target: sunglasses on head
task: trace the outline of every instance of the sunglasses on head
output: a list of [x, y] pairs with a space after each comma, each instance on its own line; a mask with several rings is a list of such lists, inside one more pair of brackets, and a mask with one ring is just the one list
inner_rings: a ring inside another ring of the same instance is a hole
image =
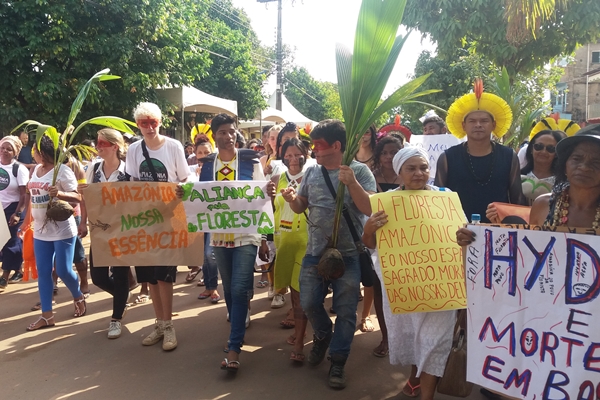
[[154, 119], [147, 119], [143, 120], [140, 120], [136, 121], [137, 125], [141, 128], [146, 128], [144, 129], [153, 128], [157, 128], [159, 124], [159, 121]]
[[545, 145], [541, 143], [536, 143], [533, 145], [533, 149], [537, 151], [541, 151], [545, 149], [547, 152], [552, 154], [555, 153], [556, 149], [556, 146], [552, 145]]

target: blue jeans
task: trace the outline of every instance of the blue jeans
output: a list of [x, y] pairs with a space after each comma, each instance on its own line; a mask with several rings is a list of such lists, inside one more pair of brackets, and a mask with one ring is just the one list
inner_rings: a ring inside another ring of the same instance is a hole
[[233, 248], [215, 247], [213, 249], [219, 271], [221, 275], [224, 295], [231, 324], [229, 342], [229, 350], [240, 353], [245, 333], [245, 322], [248, 311], [248, 303], [253, 296], [253, 283], [254, 265], [257, 253], [257, 246], [253, 245], [247, 245]]
[[300, 299], [302, 307], [310, 322], [317, 339], [323, 339], [332, 334], [332, 322], [323, 304], [330, 282], [333, 288], [333, 307], [336, 313], [335, 328], [329, 348], [329, 353], [348, 357], [356, 326], [356, 314], [359, 296], [361, 274], [358, 256], [343, 257], [346, 268], [343, 276], [337, 280], [326, 281], [318, 274], [316, 266], [320, 260], [320, 256], [306, 255], [303, 260], [300, 276]]
[[79, 286], [78, 277], [72, 268], [75, 244], [75, 237], [54, 241], [45, 241], [34, 238], [34, 250], [38, 272], [38, 286], [42, 312], [52, 311], [53, 282], [52, 277], [53, 266], [56, 270], [57, 274], [65, 284], [71, 293], [74, 299], [78, 298], [82, 296]]
[[203, 277], [206, 289], [207, 290], [216, 290], [218, 286], [218, 270], [217, 263], [215, 259], [214, 249], [211, 243], [210, 234], [205, 232], [204, 237], [204, 262], [202, 267]]

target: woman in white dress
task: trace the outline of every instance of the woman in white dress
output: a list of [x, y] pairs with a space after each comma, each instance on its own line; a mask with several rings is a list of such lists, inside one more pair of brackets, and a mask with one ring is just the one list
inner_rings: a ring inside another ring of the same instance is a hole
[[[383, 307], [388, 333], [390, 364], [412, 365], [410, 378], [403, 388], [402, 393], [409, 397], [416, 397], [420, 394], [422, 400], [433, 400], [438, 378], [443, 375], [448, 356], [451, 348], [456, 317], [456, 311], [446, 311], [422, 313], [392, 314], [386, 293], [383, 293]], [[400, 181], [405, 183], [396, 190], [440, 190], [436, 187], [428, 185], [429, 173], [428, 153], [420, 147], [406, 147], [394, 155], [393, 163], [394, 169], [400, 177]], [[370, 217], [365, 225], [362, 239], [368, 248], [376, 248], [376, 231], [387, 223], [387, 215], [381, 211], [375, 213]], [[385, 291], [382, 274], [376, 253], [373, 258], [375, 262], [375, 269]]]

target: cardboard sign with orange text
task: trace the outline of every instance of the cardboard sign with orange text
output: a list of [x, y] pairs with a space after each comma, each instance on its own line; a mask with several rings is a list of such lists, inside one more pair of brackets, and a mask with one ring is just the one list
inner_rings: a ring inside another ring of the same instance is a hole
[[203, 265], [204, 243], [203, 233], [192, 233], [188, 232], [185, 212], [182, 201], [174, 196], [177, 184], [153, 182], [116, 182], [91, 184], [83, 191], [88, 217], [94, 264], [98, 266], [148, 266]]
[[428, 312], [466, 308], [465, 279], [461, 247], [456, 244], [456, 232], [466, 221], [457, 193], [423, 190], [421, 191], [392, 191], [371, 196], [371, 204], [373, 212], [385, 210], [389, 221], [376, 232], [377, 246], [384, 287], [393, 313]]

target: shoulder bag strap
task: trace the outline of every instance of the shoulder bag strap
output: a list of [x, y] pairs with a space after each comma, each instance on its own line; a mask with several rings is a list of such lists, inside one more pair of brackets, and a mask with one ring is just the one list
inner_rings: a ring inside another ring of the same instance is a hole
[[[363, 244], [362, 243], [355, 228], [354, 224], [352, 221], [346, 206], [344, 203], [343, 210], [343, 215], [346, 221], [354, 242]], [[330, 178], [328, 172], [325, 167], [321, 166], [321, 170], [324, 177], [326, 183], [329, 189], [334, 200], [336, 199], [336, 193]]]
[[144, 140], [142, 140], [142, 144], [141, 144], [143, 155], [146, 161], [154, 181], [157, 182], [159, 181], [158, 178], [156, 171], [153, 164], [152, 163]]

